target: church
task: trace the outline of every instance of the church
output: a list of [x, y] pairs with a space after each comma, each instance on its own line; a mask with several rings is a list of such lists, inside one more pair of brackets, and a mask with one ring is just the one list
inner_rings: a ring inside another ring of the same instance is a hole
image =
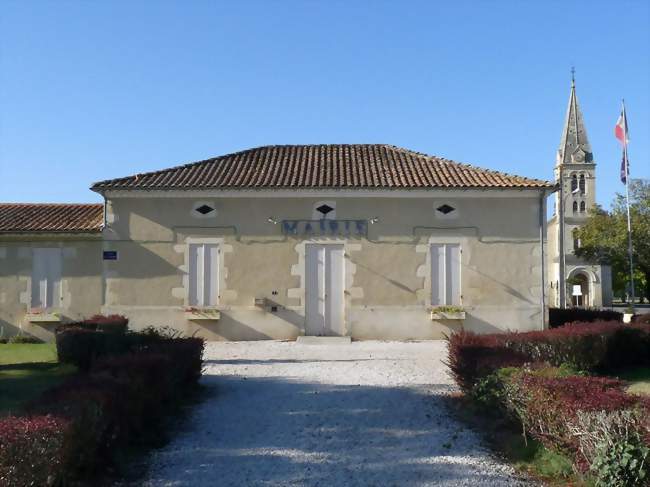
[[574, 233], [585, 222], [596, 203], [596, 164], [587, 135], [582, 113], [577, 99], [575, 82], [573, 78], [564, 126], [555, 164], [554, 174], [558, 189], [554, 195], [553, 215], [548, 224], [549, 279], [550, 285], [549, 293], [550, 305], [554, 307], [595, 307], [612, 306], [612, 282], [610, 266], [595, 265], [584, 261], [575, 255], [574, 251], [580, 247], [580, 241]]
[[[608, 268], [583, 263], [573, 255], [572, 231], [584, 221], [595, 200], [595, 166], [573, 86], [556, 168], [556, 183], [486, 169], [385, 144], [282, 145], [258, 147], [174, 167], [97, 182], [90, 189], [103, 197], [104, 204], [0, 204], [0, 337], [24, 332], [49, 341], [57, 324], [98, 313], [127, 315], [133, 328], [167, 325], [186, 334], [197, 334], [211, 340], [291, 339], [304, 335], [348, 336], [354, 339], [436, 339], [462, 328], [482, 333], [510, 330], [539, 330], [547, 326], [548, 306], [601, 306], [610, 298]], [[547, 199], [555, 193], [556, 215], [547, 223]]]

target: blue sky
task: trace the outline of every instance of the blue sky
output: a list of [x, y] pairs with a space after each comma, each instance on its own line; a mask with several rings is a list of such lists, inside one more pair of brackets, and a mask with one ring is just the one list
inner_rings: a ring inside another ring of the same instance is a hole
[[0, 201], [71, 202], [100, 201], [100, 197], [87, 189], [93, 181], [153, 170], [265, 144], [310, 143], [388, 143], [488, 168], [539, 178], [550, 179], [569, 95], [571, 65], [575, 65], [578, 95], [597, 164], [597, 201], [608, 206], [615, 192], [624, 189], [618, 178], [620, 151], [612, 132], [624, 96], [629, 110], [631, 177], [650, 178], [650, 3], [646, 1], [446, 1], [176, 1], [4, 1], [0, 3]]

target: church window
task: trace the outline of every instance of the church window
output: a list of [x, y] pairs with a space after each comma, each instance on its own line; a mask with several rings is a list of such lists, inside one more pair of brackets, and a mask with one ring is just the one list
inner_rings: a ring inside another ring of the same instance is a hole
[[573, 203], [573, 212], [576, 213], [578, 212], [578, 203], [579, 202], [575, 201]]
[[578, 235], [578, 231], [574, 229], [573, 234], [573, 247], [575, 251], [581, 247], [581, 241]]
[[584, 195], [586, 191], [585, 176], [584, 174], [581, 174], [579, 180], [579, 186], [580, 194], [582, 194]]
[[586, 205], [584, 201], [583, 201], [581, 202], [580, 203], [580, 212], [583, 213], [586, 211]]
[[578, 188], [578, 179], [576, 175], [574, 174], [571, 179], [571, 191], [572, 193], [576, 191]]

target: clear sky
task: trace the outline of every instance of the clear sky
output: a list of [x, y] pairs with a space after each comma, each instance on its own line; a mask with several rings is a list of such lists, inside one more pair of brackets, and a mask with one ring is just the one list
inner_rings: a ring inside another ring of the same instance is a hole
[[388, 143], [488, 168], [539, 178], [550, 179], [569, 95], [571, 66], [575, 64], [577, 88], [597, 166], [598, 202], [608, 206], [615, 192], [624, 189], [618, 178], [621, 151], [612, 132], [624, 97], [629, 110], [631, 177], [650, 178], [650, 13], [649, 1], [341, 1], [102, 1], [0, 1], [0, 201], [69, 202], [101, 201], [88, 187], [93, 181], [163, 168], [265, 144], [336, 143]]

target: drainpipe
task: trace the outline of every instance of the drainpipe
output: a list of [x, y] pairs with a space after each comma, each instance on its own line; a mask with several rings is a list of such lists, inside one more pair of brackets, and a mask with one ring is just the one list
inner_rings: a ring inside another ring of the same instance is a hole
[[547, 328], [546, 315], [546, 301], [545, 297], [546, 293], [546, 272], [545, 251], [544, 238], [546, 226], [546, 201], [547, 195], [546, 190], [542, 190], [539, 202], [539, 217], [540, 239], [541, 261], [541, 307], [542, 311], [541, 316], [542, 316], [541, 320], [542, 330]]
[[107, 225], [107, 200], [105, 195], [103, 193], [102, 196], [104, 201], [103, 210], [103, 223], [101, 229], [103, 230]]

